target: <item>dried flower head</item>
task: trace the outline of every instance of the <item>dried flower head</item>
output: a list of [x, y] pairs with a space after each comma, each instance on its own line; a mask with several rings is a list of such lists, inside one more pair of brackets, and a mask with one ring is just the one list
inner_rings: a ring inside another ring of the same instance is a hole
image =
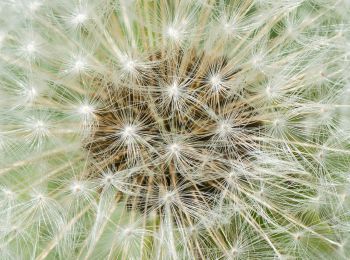
[[5, 0], [0, 6], [0, 197], [0, 259], [348, 259], [350, 255], [350, 192], [349, 107], [350, 79], [347, 73], [350, 59], [349, 0], [280, 0], [213, 1], [209, 0], [25, 0], [19, 1]]

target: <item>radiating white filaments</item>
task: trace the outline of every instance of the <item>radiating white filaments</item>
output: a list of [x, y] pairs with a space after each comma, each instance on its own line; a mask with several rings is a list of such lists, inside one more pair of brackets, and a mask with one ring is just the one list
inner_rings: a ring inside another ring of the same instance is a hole
[[82, 25], [88, 18], [88, 17], [87, 13], [83, 12], [79, 12], [75, 14], [74, 15], [71, 20], [72, 24], [77, 27], [78, 26]]
[[46, 0], [0, 1], [0, 209], [0, 259], [311, 259], [348, 259], [350, 246], [349, 201], [350, 194], [349, 109], [349, 19], [346, 1], [306, 0], [257, 0], [235, 1], [182, 0], [177, 1], [121, 0], [96, 1]]
[[174, 41], [178, 41], [180, 39], [181, 33], [182, 32], [180, 32], [175, 28], [172, 26], [171, 26], [167, 28], [166, 33], [167, 34], [169, 38], [173, 39]]
[[178, 143], [173, 143], [168, 145], [168, 150], [171, 156], [179, 157], [181, 150], [181, 145]]
[[78, 109], [78, 111], [81, 115], [85, 116], [89, 116], [93, 114], [94, 110], [93, 106], [86, 104], [82, 104]]
[[231, 123], [225, 120], [218, 123], [218, 125], [217, 130], [216, 130], [219, 135], [223, 137], [228, 136], [231, 132], [232, 134], [233, 127]]
[[126, 125], [122, 128], [121, 133], [121, 138], [127, 142], [132, 142], [138, 136], [137, 131], [137, 126], [133, 125]]
[[177, 101], [179, 97], [181, 94], [181, 90], [180, 90], [178, 85], [175, 81], [174, 83], [167, 87], [167, 92], [169, 96], [172, 100]]

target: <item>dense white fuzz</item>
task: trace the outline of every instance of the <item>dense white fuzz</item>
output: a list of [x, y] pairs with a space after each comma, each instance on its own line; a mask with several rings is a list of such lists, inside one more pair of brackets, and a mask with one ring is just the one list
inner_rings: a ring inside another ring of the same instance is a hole
[[183, 17], [184, 18], [179, 17], [175, 17], [175, 20], [171, 23], [165, 27], [165, 39], [169, 40], [172, 43], [177, 44], [181, 44], [185, 39], [185, 37], [189, 35], [189, 30], [188, 28], [189, 24], [187, 18]]
[[232, 127], [231, 120], [229, 121], [226, 120], [218, 122], [217, 129], [217, 134], [221, 137], [227, 137], [231, 132], [232, 134]]
[[180, 153], [182, 148], [181, 149], [181, 144], [175, 143], [171, 143], [173, 144], [169, 144], [168, 147], [169, 152], [170, 156], [172, 156], [179, 157]]
[[126, 55], [124, 55], [121, 60], [122, 69], [127, 73], [132, 74], [134, 74], [136, 71], [136, 67], [137, 63], [131, 58]]
[[31, 60], [35, 58], [38, 55], [39, 49], [40, 48], [38, 43], [34, 40], [31, 39], [27, 40], [26, 40], [20, 48], [21, 56], [29, 60]]
[[130, 139], [130, 141], [137, 136], [137, 132], [136, 134], [137, 129], [136, 126], [130, 125], [125, 125], [122, 130], [121, 132], [122, 138], [129, 141]]
[[23, 46], [24, 51], [28, 53], [28, 55], [30, 55], [34, 53], [36, 51], [37, 47], [35, 42], [33, 41], [28, 42], [24, 47]]
[[32, 86], [31, 86], [27, 87], [27, 88], [23, 90], [23, 96], [25, 96], [28, 101], [31, 102], [32, 102], [37, 95], [38, 94], [36, 88]]
[[174, 101], [177, 101], [178, 100], [181, 93], [181, 90], [180, 90], [178, 85], [175, 81], [174, 83], [168, 86], [167, 87], [167, 92], [169, 96], [170, 99]]
[[24, 137], [28, 145], [28, 147], [30, 146], [38, 148], [41, 148], [45, 141], [50, 135], [50, 125], [48, 121], [48, 117], [46, 116], [41, 115], [38, 115], [34, 116], [30, 116], [24, 119], [25, 121], [21, 127], [17, 130], [23, 132], [25, 136]]
[[94, 105], [90, 104], [87, 102], [83, 102], [76, 106], [73, 112], [74, 114], [78, 116], [83, 127], [87, 127], [88, 129], [86, 130], [89, 130], [89, 128], [94, 121], [95, 114], [96, 108], [95, 109]]
[[180, 0], [4, 0], [0, 5], [0, 259], [209, 259], [334, 259], [345, 260], [350, 258], [350, 97], [350, 61], [349, 0], [246, 0], [242, 1]]
[[73, 67], [73, 70], [77, 72], [83, 71], [86, 67], [86, 61], [82, 58], [77, 58], [79, 59], [75, 60]]
[[78, 113], [82, 115], [83, 117], [87, 117], [92, 115], [94, 111], [94, 110], [93, 106], [92, 106], [88, 104], [81, 104], [78, 108]]
[[210, 80], [211, 87], [212, 85], [213, 90], [218, 91], [219, 91], [220, 87], [222, 83], [221, 79], [219, 75], [213, 75], [212, 77], [211, 75], [209, 82]]
[[169, 26], [168, 28], [167, 26], [166, 32], [167, 36], [173, 40], [176, 41], [180, 40], [181, 32], [180, 32], [175, 28], [173, 26]]
[[71, 21], [74, 26], [79, 26], [85, 22], [87, 20], [88, 16], [85, 12], [81, 11], [80, 12], [76, 12], [73, 16]]
[[77, 182], [79, 181], [75, 181], [72, 183], [70, 188], [73, 194], [78, 194], [82, 192], [84, 192], [85, 188], [83, 184], [84, 183]]

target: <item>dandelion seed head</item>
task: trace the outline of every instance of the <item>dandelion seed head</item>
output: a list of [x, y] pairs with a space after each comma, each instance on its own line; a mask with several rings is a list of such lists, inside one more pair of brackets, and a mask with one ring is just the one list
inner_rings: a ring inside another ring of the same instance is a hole
[[160, 259], [347, 259], [350, 226], [347, 216], [349, 209], [349, 168], [348, 107], [349, 79], [347, 72], [349, 51], [346, 9], [324, 0], [182, 1], [108, 1], [103, 4], [94, 1], [19, 1], [0, 2], [1, 23], [0, 90], [1, 157], [0, 168], [0, 236], [2, 240], [0, 258], [29, 259], [89, 259], [93, 258]]

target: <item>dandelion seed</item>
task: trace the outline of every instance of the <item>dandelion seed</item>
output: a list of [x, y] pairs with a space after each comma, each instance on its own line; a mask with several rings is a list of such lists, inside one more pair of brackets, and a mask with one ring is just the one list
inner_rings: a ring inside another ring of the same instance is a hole
[[31, 54], [36, 50], [35, 46], [35, 42], [30, 42], [25, 48], [28, 53]]
[[44, 203], [45, 199], [46, 199], [44, 195], [45, 194], [43, 194], [39, 192], [35, 192], [33, 195], [33, 201], [39, 204], [40, 204]]
[[79, 13], [75, 14], [71, 21], [73, 25], [78, 26], [82, 25], [88, 18], [88, 17], [86, 13], [80, 12], [82, 13]]
[[216, 92], [220, 91], [221, 87], [222, 88], [221, 84], [222, 86], [222, 82], [221, 79], [219, 75], [215, 75], [210, 78], [210, 83], [212, 87], [212, 89]]
[[71, 189], [74, 194], [76, 194], [80, 193], [84, 191], [84, 187], [81, 183], [77, 182], [75, 182], [71, 185]]
[[169, 97], [175, 101], [178, 100], [180, 93], [180, 91], [178, 85], [175, 83], [172, 84], [172, 85], [168, 87], [167, 92], [168, 90]]
[[47, 136], [49, 132], [49, 130], [45, 122], [41, 120], [34, 120], [33, 122], [32, 120], [30, 127], [33, 132], [33, 133], [37, 138], [41, 138]]
[[176, 41], [179, 40], [180, 34], [180, 32], [176, 30], [176, 29], [172, 27], [168, 27], [167, 30], [167, 35], [171, 38]]
[[136, 65], [134, 61], [133, 60], [129, 60], [125, 62], [124, 67], [125, 65], [125, 70], [131, 73], [135, 72]]
[[125, 72], [130, 74], [133, 75], [137, 72], [137, 62], [130, 57], [126, 56], [128, 55], [123, 55], [121, 59], [122, 70]]
[[106, 185], [110, 185], [112, 184], [114, 179], [112, 174], [106, 174], [104, 175], [102, 181], [103, 179], [103, 184]]
[[25, 87], [21, 92], [21, 95], [24, 96], [26, 102], [30, 103], [34, 101], [34, 99], [38, 96], [38, 92], [36, 88], [32, 86], [27, 86], [29, 87]]
[[83, 115], [85, 116], [89, 116], [89, 115], [93, 114], [94, 110], [95, 109], [91, 106], [86, 104], [81, 105], [78, 109], [78, 112]]
[[168, 147], [168, 149], [171, 155], [179, 156], [179, 154], [181, 150], [181, 146], [177, 143], [172, 143], [174, 144], [170, 144]]
[[256, 53], [258, 54], [256, 54], [252, 56], [251, 61], [252, 67], [258, 70], [261, 70], [263, 67], [264, 58], [262, 54]]
[[232, 129], [232, 125], [228, 122], [226, 121], [222, 121], [224, 122], [220, 122], [218, 125], [217, 131], [220, 136], [226, 136], [231, 133]]
[[137, 137], [137, 130], [136, 126], [131, 125], [127, 125], [125, 126], [124, 126], [122, 131], [121, 134], [122, 138], [128, 141], [131, 141]]
[[80, 59], [76, 61], [74, 65], [74, 70], [79, 72], [80, 71], [81, 71], [85, 68], [86, 64], [84, 60], [83, 60]]

